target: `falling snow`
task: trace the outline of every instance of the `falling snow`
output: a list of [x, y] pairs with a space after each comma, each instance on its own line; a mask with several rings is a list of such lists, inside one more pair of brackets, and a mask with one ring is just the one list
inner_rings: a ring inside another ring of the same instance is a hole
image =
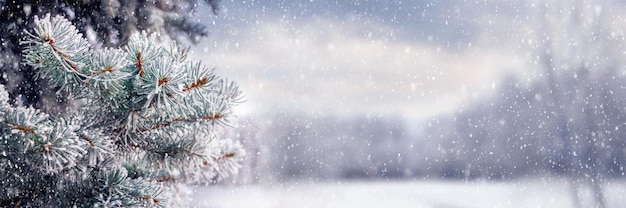
[[[252, 156], [238, 181], [253, 190], [260, 185], [279, 191], [295, 189], [306, 192], [308, 188], [292, 185], [304, 181], [316, 184], [324, 181], [332, 183], [312, 188], [333, 190], [345, 183], [349, 190], [353, 180], [374, 182], [367, 188], [377, 190], [381, 181], [404, 181], [408, 184], [441, 183], [437, 188], [453, 191], [460, 188], [444, 184], [466, 181], [465, 189], [484, 187], [479, 181], [510, 184], [510, 191], [521, 187], [536, 187], [548, 178], [561, 181], [557, 186], [564, 189], [555, 195], [545, 195], [554, 198], [566, 198], [567, 207], [580, 206], [615, 207], [625, 199], [613, 197], [626, 189], [620, 181], [624, 178], [626, 135], [620, 128], [626, 121], [624, 106], [626, 75], [623, 53], [624, 38], [623, 3], [596, 1], [577, 2], [532, 0], [447, 2], [435, 1], [367, 1], [261, 1], [223, 1], [224, 13], [213, 18], [216, 23], [211, 36], [200, 46], [208, 54], [195, 54], [224, 69], [224, 73], [241, 81], [249, 96], [248, 102], [242, 106], [240, 136], [257, 153]], [[289, 194], [279, 195], [267, 194], [268, 201], [299, 200], [303, 202], [269, 205], [266, 207], [321, 205]], [[450, 201], [457, 207], [511, 207], [493, 196], [482, 205]], [[367, 197], [367, 193], [355, 192], [321, 197], [320, 201]], [[529, 198], [528, 206], [552, 207], [549, 202], [537, 204]], [[406, 196], [403, 206], [420, 204]], [[231, 195], [262, 194], [255, 191], [235, 192]], [[451, 196], [441, 193], [419, 201]], [[443, 206], [434, 202], [425, 202], [424, 207]], [[235, 199], [227, 206], [238, 206]], [[406, 193], [421, 191], [407, 188]]]
[[[597, 207], [619, 207], [625, 203], [626, 181], [626, 69], [626, 3], [618, 1], [481, 0], [477, 1], [413, 1], [353, 0], [349, 1], [287, 0], [222, 0], [215, 14], [205, 1], [190, 1], [172, 9], [194, 9], [181, 19], [189, 20], [188, 29], [205, 28], [207, 33], [189, 35], [173, 32], [165, 26], [171, 20], [165, 10], [145, 19], [152, 27], [144, 27], [166, 39], [180, 40], [192, 44], [189, 58], [215, 68], [215, 72], [239, 83], [247, 101], [233, 110], [237, 117], [232, 128], [220, 131], [220, 136], [240, 141], [247, 154], [239, 174], [215, 184], [196, 184], [191, 205], [201, 207]], [[4, 68], [16, 66], [21, 62], [0, 61], [3, 82], [11, 93], [27, 90], [40, 91], [28, 77], [11, 78], [18, 73]], [[105, 27], [96, 25], [82, 26], [92, 47], [103, 48], [125, 41], [114, 36], [98, 36]], [[12, 104], [27, 105], [33, 100], [32, 92], [12, 94]], [[174, 1], [157, 1], [155, 8], [169, 8]], [[65, 15], [74, 19], [85, 13], [68, 10]], [[24, 13], [36, 12], [32, 4], [21, 7]], [[3, 47], [0, 56], [17, 60]], [[1, 13], [6, 14], [8, 4], [1, 0]], [[7, 156], [7, 151], [0, 149], [0, 159]], [[12, 26], [0, 30], [10, 35]], [[0, 34], [3, 45], [9, 36]]]

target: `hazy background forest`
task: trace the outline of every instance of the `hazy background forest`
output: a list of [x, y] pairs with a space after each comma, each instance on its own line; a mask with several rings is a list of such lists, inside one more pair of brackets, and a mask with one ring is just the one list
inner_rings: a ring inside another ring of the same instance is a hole
[[522, 1], [470, 2], [397, 2], [363, 1], [341, 2], [254, 2], [238, 3], [225, 1], [223, 14], [211, 18], [218, 29], [198, 48], [207, 52], [196, 55], [219, 67], [220, 72], [239, 80], [247, 89], [248, 101], [241, 110], [239, 132], [228, 132], [245, 140], [250, 150], [250, 180], [307, 178], [318, 179], [366, 178], [406, 178], [509, 179], [547, 174], [560, 176], [574, 174], [619, 177], [623, 175], [625, 106], [624, 33], [626, 4], [616, 1], [564, 2]]
[[567, 203], [558, 206], [599, 207], [615, 206], [621, 199], [609, 195], [623, 193], [623, 186], [613, 187], [624, 177], [626, 105], [624, 46], [626, 4], [620, 1], [565, 1], [514, 0], [510, 1], [349, 1], [319, 2], [315, 1], [223, 2], [224, 14], [211, 18], [217, 29], [199, 48], [206, 52], [199, 56], [220, 67], [220, 72], [240, 81], [246, 90], [248, 101], [240, 111], [239, 128], [227, 133], [244, 141], [250, 154], [237, 180], [244, 183], [281, 184], [297, 181], [389, 180], [408, 179], [412, 181], [447, 179], [467, 181], [505, 181], [526, 184], [525, 180], [540, 178], [564, 179]]

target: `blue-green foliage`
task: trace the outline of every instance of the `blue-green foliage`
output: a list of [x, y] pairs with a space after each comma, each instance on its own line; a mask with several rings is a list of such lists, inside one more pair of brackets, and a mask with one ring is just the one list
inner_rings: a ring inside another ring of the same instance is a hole
[[155, 40], [155, 36], [142, 33], [134, 35], [124, 49], [111, 49], [91, 50], [87, 42], [67, 20], [60, 16], [52, 17], [48, 16], [41, 19], [35, 17], [35, 27], [22, 42], [26, 63], [38, 69], [38, 76], [47, 80], [51, 85], [67, 92], [79, 105], [65, 112], [45, 113], [29, 107], [15, 107], [10, 105], [4, 87], [0, 87], [0, 188], [0, 206], [65, 207], [121, 207], [167, 206], [173, 186], [182, 183], [220, 178], [236, 171], [245, 153], [239, 143], [215, 137], [215, 132], [218, 127], [229, 123], [233, 106], [240, 102], [242, 95], [236, 84], [219, 77], [203, 65], [186, 60], [188, 50], [173, 43], [165, 47]]

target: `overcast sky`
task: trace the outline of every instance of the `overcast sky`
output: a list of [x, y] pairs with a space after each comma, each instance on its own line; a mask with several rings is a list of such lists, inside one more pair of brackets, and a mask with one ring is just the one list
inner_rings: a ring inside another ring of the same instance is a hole
[[471, 98], [475, 99], [494, 91], [500, 83], [502, 76], [512, 73], [529, 73], [528, 63], [523, 54], [524, 35], [533, 32], [524, 26], [529, 18], [527, 8], [532, 5], [515, 1], [475, 1], [464, 3], [453, 1], [435, 1], [444, 3], [435, 3], [424, 1], [307, 1], [222, 1], [222, 8], [218, 17], [200, 13], [198, 20], [210, 26], [210, 36], [196, 48], [194, 57], [217, 69], [217, 73], [239, 82], [248, 100], [237, 113], [257, 115], [290, 112], [298, 112], [313, 115], [337, 114], [341, 115], [360, 114], [383, 115], [398, 114], [413, 118], [423, 118], [456, 109]]

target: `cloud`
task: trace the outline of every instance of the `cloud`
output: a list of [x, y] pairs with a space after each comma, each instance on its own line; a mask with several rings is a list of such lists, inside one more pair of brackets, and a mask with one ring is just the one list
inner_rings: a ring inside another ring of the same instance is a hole
[[203, 53], [195, 53], [196, 58], [218, 68], [218, 72], [239, 82], [249, 101], [243, 107], [245, 113], [258, 114], [281, 111], [298, 111], [315, 114], [401, 114], [413, 117], [425, 117], [457, 108], [464, 101], [482, 90], [491, 88], [501, 66], [515, 57], [509, 54], [503, 53], [494, 47], [476, 48], [469, 42], [462, 49], [443, 46], [438, 42], [421, 41], [395, 38], [398, 28], [362, 19], [347, 19], [319, 18], [303, 21], [261, 20], [256, 24], [238, 25], [235, 32], [210, 37], [200, 48]]

